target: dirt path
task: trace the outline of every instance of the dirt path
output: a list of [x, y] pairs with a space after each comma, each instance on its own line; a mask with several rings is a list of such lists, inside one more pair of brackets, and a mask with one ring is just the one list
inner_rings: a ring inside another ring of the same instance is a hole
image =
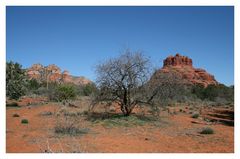
[[[34, 106], [29, 109], [28, 107], [16, 108], [7, 108], [7, 142], [6, 144], [7, 152], [43, 152], [49, 146], [55, 152], [65, 151], [71, 147], [72, 149], [79, 149], [83, 152], [143, 152], [141, 153], [156, 152], [162, 153], [169, 152], [171, 153], [176, 152], [184, 153], [193, 152], [228, 152], [233, 153], [234, 149], [234, 127], [217, 124], [208, 126], [214, 129], [215, 133], [210, 135], [203, 135], [198, 132], [207, 125], [195, 124], [191, 122], [198, 120], [191, 118], [189, 114], [180, 113], [177, 115], [163, 119], [168, 121], [167, 124], [160, 125], [158, 126], [150, 124], [146, 124], [143, 126], [139, 126], [129, 127], [119, 126], [107, 128], [99, 124], [94, 124], [88, 121], [83, 120], [79, 121], [83, 125], [89, 128], [90, 132], [84, 135], [75, 137], [63, 136], [57, 137], [54, 133], [55, 117], [40, 114], [44, 112], [54, 112], [58, 109], [57, 105], [50, 105]], [[21, 124], [21, 119], [25, 118], [29, 120], [29, 124]], [[14, 117], [12, 116], [17, 113], [21, 117]]]

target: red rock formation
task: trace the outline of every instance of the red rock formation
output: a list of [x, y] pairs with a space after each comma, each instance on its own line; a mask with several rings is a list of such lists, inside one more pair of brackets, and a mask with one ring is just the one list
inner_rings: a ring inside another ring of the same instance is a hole
[[30, 79], [34, 78], [35, 79], [40, 79], [41, 77], [41, 73], [40, 73], [43, 69], [44, 68], [43, 65], [39, 64], [35, 64], [33, 65], [27, 70], [27, 74], [30, 78]]
[[176, 56], [172, 57], [174, 56], [171, 56], [167, 57], [164, 61], [164, 67], [171, 66], [188, 66], [192, 67], [192, 59], [189, 58], [185, 56], [181, 56], [181, 55], [177, 53]]
[[28, 77], [31, 79], [35, 79], [41, 82], [43, 82], [48, 80], [49, 82], [66, 83], [72, 83], [78, 85], [84, 85], [90, 83], [92, 82], [84, 77], [75, 77], [71, 76], [69, 72], [66, 70], [65, 69], [62, 73], [61, 70], [58, 66], [57, 66], [53, 64], [44, 67], [43, 65], [39, 64], [35, 64], [28, 68], [26, 72]]
[[188, 81], [191, 84], [199, 84], [205, 87], [211, 84], [215, 84], [214, 85], [218, 84], [213, 75], [211, 75], [208, 73], [203, 69], [194, 68], [192, 64], [192, 59], [189, 58], [185, 56], [181, 56], [180, 54], [176, 54], [175, 56], [170, 56], [166, 58], [163, 62], [164, 63], [163, 68], [162, 68], [155, 73], [165, 73], [174, 72], [178, 74], [184, 79]]
[[46, 69], [49, 81], [53, 82], [57, 81], [55, 82], [60, 82], [61, 78], [62, 78], [61, 69], [57, 66], [53, 64], [48, 66], [47, 65]]
[[71, 77], [69, 72], [70, 71], [64, 70], [62, 74], [62, 79], [64, 83], [67, 83], [72, 81], [72, 77]]

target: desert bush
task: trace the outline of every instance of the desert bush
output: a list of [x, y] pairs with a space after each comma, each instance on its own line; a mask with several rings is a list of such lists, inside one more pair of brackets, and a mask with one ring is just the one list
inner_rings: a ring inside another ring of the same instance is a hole
[[60, 85], [56, 88], [55, 93], [55, 97], [57, 101], [64, 102], [64, 103], [70, 101], [68, 100], [75, 99], [76, 97], [76, 91], [73, 85], [63, 84], [65, 85]]
[[13, 117], [20, 117], [20, 115], [15, 113], [14, 115], [13, 113]]
[[62, 114], [65, 116], [73, 116], [71, 117], [80, 116], [83, 114], [80, 112], [72, 112], [66, 111]]
[[84, 134], [88, 133], [89, 129], [85, 128], [86, 129], [81, 129], [74, 126], [57, 126], [54, 128], [55, 132], [55, 133], [60, 134], [64, 134], [73, 136], [78, 135]]
[[28, 124], [29, 123], [28, 119], [22, 119], [21, 122], [23, 124]]
[[56, 101], [57, 99], [56, 98], [56, 94], [55, 96], [56, 92], [55, 94], [56, 90], [56, 88], [54, 87], [49, 87], [48, 89], [45, 87], [39, 87], [38, 89], [33, 92], [38, 95], [47, 97], [50, 101]]
[[43, 85], [38, 81], [35, 79], [30, 79], [28, 80], [27, 81], [27, 86], [28, 92], [33, 93], [35, 92], [33, 91], [35, 91]]
[[25, 95], [26, 91], [26, 77], [25, 72], [22, 68], [22, 67], [19, 63], [15, 63], [11, 61], [6, 63], [6, 96], [11, 98], [12, 99], [18, 99], [22, 96]]
[[214, 130], [212, 128], [208, 127], [205, 128], [204, 127], [200, 133], [203, 134], [214, 134]]
[[80, 86], [77, 88], [77, 91], [80, 96], [90, 96], [92, 94], [96, 93], [97, 89], [96, 85], [93, 83], [88, 83], [88, 84]]
[[96, 93], [97, 89], [96, 85], [93, 83], [89, 83], [83, 86], [82, 87], [82, 94], [85, 96], [89, 96], [94, 93]]
[[199, 98], [203, 100], [207, 100], [215, 102], [221, 105], [222, 104], [226, 104], [228, 102], [233, 102], [234, 100], [234, 86], [232, 86], [228, 87], [222, 84], [218, 84], [220, 85], [208, 85], [205, 89], [203, 86], [197, 85], [193, 86], [192, 91], [192, 93], [198, 97]]
[[56, 113], [56, 124], [54, 128], [54, 132], [57, 134], [68, 135], [73, 136], [77, 135], [86, 134], [89, 130], [88, 128], [84, 128], [80, 126], [80, 120], [82, 120], [78, 117], [81, 115], [83, 115], [79, 112], [69, 111], [68, 107], [61, 107]]
[[16, 102], [10, 102], [5, 104], [7, 105], [5, 106], [10, 107], [19, 107], [18, 103]]
[[[87, 128], [80, 128], [77, 123], [77, 119], [72, 119], [77, 117], [75, 116], [62, 116], [62, 118], [59, 122], [58, 120], [57, 123], [55, 127], [54, 126], [54, 131], [56, 134], [67, 135], [74, 136], [88, 133], [89, 131], [89, 129]], [[59, 115], [58, 117], [60, 117]]]
[[199, 117], [199, 113], [195, 113], [190, 117], [194, 118], [198, 118]]
[[45, 116], [49, 116], [53, 115], [53, 112], [47, 111], [43, 111], [45, 112], [40, 113], [40, 115]]
[[34, 91], [35, 94], [40, 95], [45, 95], [49, 92], [48, 91], [45, 87], [40, 87]]

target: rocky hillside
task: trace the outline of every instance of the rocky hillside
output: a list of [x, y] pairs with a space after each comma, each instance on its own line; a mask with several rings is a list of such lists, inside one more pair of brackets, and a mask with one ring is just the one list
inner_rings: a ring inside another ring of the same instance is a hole
[[46, 81], [62, 83], [72, 83], [78, 85], [84, 85], [90, 83], [92, 82], [88, 79], [84, 77], [78, 77], [70, 75], [69, 71], [65, 70], [62, 72], [60, 68], [57, 66], [53, 64], [52, 65], [44, 66], [40, 64], [33, 64], [30, 68], [26, 69], [27, 76], [31, 79], [35, 79], [39, 81]]
[[209, 74], [206, 70], [198, 68], [194, 68], [193, 65], [192, 59], [189, 58], [185, 56], [181, 56], [180, 54], [176, 54], [175, 56], [170, 56], [166, 58], [163, 62], [163, 67], [155, 72], [155, 76], [156, 74], [165, 73], [173, 73], [173, 72], [177, 74], [187, 81], [191, 84], [199, 84], [205, 87], [211, 84], [217, 85], [218, 83], [215, 79], [213, 75]]

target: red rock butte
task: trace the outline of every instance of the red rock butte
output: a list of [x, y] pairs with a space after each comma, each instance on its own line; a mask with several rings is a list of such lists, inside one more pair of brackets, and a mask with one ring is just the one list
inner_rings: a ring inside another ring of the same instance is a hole
[[215, 85], [219, 84], [215, 79], [213, 75], [209, 74], [206, 70], [198, 68], [194, 68], [193, 65], [192, 59], [186, 56], [183, 56], [178, 53], [174, 56], [170, 56], [166, 58], [163, 62], [163, 67], [155, 73], [165, 73], [174, 72], [176, 73], [191, 84], [199, 84], [205, 87], [206, 87], [209, 85]]
[[192, 68], [192, 59], [189, 58], [185, 56], [181, 56], [178, 52], [175, 56], [171, 56], [167, 57], [164, 61], [164, 67], [169, 66], [191, 66]]

